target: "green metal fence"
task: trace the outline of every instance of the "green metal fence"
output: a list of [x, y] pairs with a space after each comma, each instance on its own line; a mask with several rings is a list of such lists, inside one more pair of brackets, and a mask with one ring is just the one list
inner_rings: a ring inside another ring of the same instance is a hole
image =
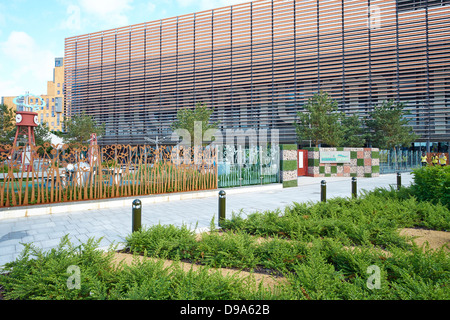
[[276, 183], [280, 182], [279, 150], [278, 146], [267, 148], [254, 147], [252, 148], [242, 148], [231, 146], [224, 146], [220, 156], [222, 160], [218, 162], [218, 184], [219, 188], [234, 187], [253, 185]]
[[414, 169], [420, 167], [421, 163], [421, 151], [403, 150], [380, 150], [380, 172], [381, 174], [412, 171]]

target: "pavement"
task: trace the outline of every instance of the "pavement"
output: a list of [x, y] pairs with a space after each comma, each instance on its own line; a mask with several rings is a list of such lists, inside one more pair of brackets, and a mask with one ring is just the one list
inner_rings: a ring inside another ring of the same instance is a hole
[[[63, 236], [68, 235], [71, 242], [76, 245], [86, 242], [90, 238], [101, 239], [99, 249], [106, 249], [115, 244], [119, 250], [123, 248], [126, 237], [132, 232], [132, 210], [131, 201], [128, 206], [123, 205], [99, 209], [87, 209], [85, 204], [80, 204], [80, 210], [72, 210], [65, 212], [32, 216], [0, 219], [0, 269], [4, 264], [15, 260], [24, 249], [23, 243], [31, 243], [44, 251], [57, 247]], [[351, 178], [333, 177], [322, 178], [304, 177], [298, 177], [299, 187], [281, 188], [279, 184], [261, 187], [223, 189], [227, 192], [226, 199], [226, 218], [230, 218], [232, 214], [240, 212], [244, 216], [259, 211], [274, 210], [278, 209], [282, 210], [293, 203], [312, 202], [320, 201], [321, 190], [320, 185], [322, 180], [327, 181], [327, 199], [338, 197], [351, 197]], [[213, 218], [217, 227], [218, 213], [218, 189], [217, 192], [205, 191], [203, 197], [163, 201], [143, 202], [142, 211], [142, 227], [146, 227], [157, 224], [187, 225], [198, 233], [209, 229]], [[388, 188], [397, 184], [396, 174], [386, 174], [379, 177], [357, 179], [358, 194], [365, 190], [369, 191], [378, 187]], [[414, 177], [409, 173], [402, 173], [402, 185], [406, 186], [412, 183]]]

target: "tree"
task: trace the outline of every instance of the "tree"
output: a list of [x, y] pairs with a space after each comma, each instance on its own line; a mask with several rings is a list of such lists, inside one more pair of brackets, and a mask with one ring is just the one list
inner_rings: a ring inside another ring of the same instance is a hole
[[332, 146], [338, 146], [343, 142], [344, 134], [340, 123], [341, 113], [338, 112], [337, 102], [330, 97], [326, 92], [321, 91], [308, 99], [308, 102], [304, 105], [305, 112], [297, 112], [298, 118], [298, 122], [295, 124], [298, 141], [311, 140], [316, 147], [321, 143], [322, 143]]
[[63, 139], [65, 143], [72, 143], [74, 142], [82, 144], [86, 143], [90, 138], [91, 134], [95, 133], [99, 137], [105, 133], [105, 124], [98, 124], [91, 116], [87, 115], [83, 112], [83, 113], [74, 115], [69, 118], [64, 120], [64, 124], [66, 133]]
[[218, 122], [211, 122], [210, 120], [213, 110], [208, 108], [205, 104], [201, 103], [197, 103], [194, 109], [190, 109], [186, 108], [179, 110], [177, 114], [177, 121], [173, 122], [171, 127], [174, 131], [178, 129], [184, 129], [188, 131], [190, 135], [191, 139], [191, 146], [195, 145], [194, 144], [194, 128], [195, 122], [201, 122], [202, 134], [209, 129], [217, 129], [219, 124]]
[[342, 128], [343, 132], [343, 142], [341, 146], [346, 147], [363, 147], [366, 141], [363, 126], [363, 121], [361, 121], [358, 114], [354, 114], [350, 116], [344, 116], [341, 121]]
[[4, 104], [0, 104], [0, 144], [9, 144], [13, 142], [16, 127], [15, 123], [16, 111]]
[[366, 121], [366, 126], [370, 129], [369, 138], [372, 145], [381, 149], [392, 149], [401, 146], [408, 146], [418, 138], [418, 137], [413, 131], [411, 126], [409, 126], [409, 121], [406, 117], [410, 113], [404, 109], [404, 104], [395, 102], [394, 100], [384, 101], [384, 102], [369, 113], [369, 117]]
[[35, 140], [36, 146], [43, 146], [45, 142], [51, 143], [51, 133], [49, 129], [49, 126], [47, 122], [43, 122], [38, 125], [38, 126], [34, 128]]
[[413, 131], [406, 116], [410, 113], [404, 110], [404, 106], [402, 103], [396, 103], [394, 100], [384, 101], [384, 102], [369, 113], [369, 119], [366, 120], [366, 126], [370, 129], [369, 138], [372, 145], [381, 149], [394, 150], [394, 157], [396, 164], [398, 160], [396, 148], [402, 146], [408, 146], [419, 137]]

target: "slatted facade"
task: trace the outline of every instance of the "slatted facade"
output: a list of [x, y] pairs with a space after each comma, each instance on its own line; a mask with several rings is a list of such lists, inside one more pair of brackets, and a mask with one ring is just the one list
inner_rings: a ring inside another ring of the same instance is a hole
[[410, 112], [411, 123], [423, 141], [450, 141], [450, 1], [314, 0], [261, 0], [237, 5], [68, 38], [65, 43], [65, 79], [66, 107], [68, 115], [84, 111], [106, 125], [107, 131], [102, 143], [144, 143], [144, 137], [155, 138], [170, 135], [170, 126], [180, 108], [192, 108], [198, 101], [214, 108], [213, 120], [219, 120], [223, 129], [280, 129], [280, 142], [289, 143], [297, 141], [293, 124], [297, 113], [310, 96], [322, 88], [338, 101], [340, 109], [349, 114], [358, 112], [362, 117], [385, 99], [393, 99], [406, 103]]

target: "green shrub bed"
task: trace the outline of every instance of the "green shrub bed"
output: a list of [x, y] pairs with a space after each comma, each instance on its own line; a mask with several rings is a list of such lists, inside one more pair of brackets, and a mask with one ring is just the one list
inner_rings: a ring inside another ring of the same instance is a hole
[[[373, 192], [367, 193], [360, 199], [333, 199], [326, 203], [294, 204], [284, 212], [272, 211], [251, 214], [244, 219], [240, 213], [223, 222], [224, 232], [213, 231], [196, 240], [196, 236], [185, 227], [177, 228], [170, 226], [154, 226], [131, 235], [127, 239], [128, 250], [160, 258], [179, 259], [212, 267], [236, 268], [256, 272], [263, 272], [286, 277], [289, 281], [282, 291], [293, 299], [450, 299], [450, 259], [448, 251], [419, 248], [407, 238], [400, 235], [401, 228], [422, 228], [445, 231], [450, 228], [450, 211], [444, 206], [416, 200], [406, 189], [402, 191], [378, 189]], [[378, 266], [382, 277], [380, 289], [368, 289], [367, 284], [367, 267]]]
[[[450, 300], [450, 253], [444, 248], [433, 250], [425, 246], [419, 247], [399, 232], [402, 228], [418, 228], [443, 231], [450, 231], [450, 213], [448, 207], [440, 202], [434, 203], [414, 197], [415, 190], [403, 188], [399, 191], [383, 189], [365, 193], [358, 199], [332, 199], [325, 203], [293, 204], [284, 211], [271, 211], [255, 213], [245, 217], [239, 212], [223, 222], [222, 230], [216, 230], [212, 220], [211, 231], [200, 236], [186, 226], [156, 225], [131, 234], [126, 239], [126, 252], [160, 259], [137, 260], [131, 265], [113, 267], [112, 260], [116, 252], [113, 247], [106, 254], [98, 249], [95, 239], [75, 247], [65, 237], [57, 249], [45, 253], [27, 244], [23, 253], [15, 262], [6, 265], [0, 279], [4, 299], [151, 299], [162, 300], [191, 299], [262, 300], [266, 299], [301, 300], [339, 299], [346, 300]], [[211, 268], [231, 268], [274, 275], [284, 280], [274, 287], [252, 286], [236, 277], [223, 275], [219, 272], [210, 272]], [[81, 285], [80, 289], [69, 289], [67, 268], [72, 265], [80, 267]], [[369, 268], [375, 266], [379, 269], [379, 288], [369, 287]], [[176, 266], [179, 261], [206, 266], [196, 271], [184, 271]], [[175, 267], [170, 270], [162, 266], [163, 259], [174, 260]]]
[[[86, 243], [79, 246], [73, 246], [66, 236], [61, 242], [58, 248], [45, 252], [31, 245], [26, 245], [22, 254], [16, 261], [5, 266], [4, 274], [0, 274], [0, 295], [3, 299], [36, 300], [174, 300], [264, 300], [289, 297], [281, 292], [275, 295], [271, 290], [246, 282], [235, 276], [224, 276], [218, 271], [212, 272], [207, 268], [202, 268], [196, 271], [192, 270], [185, 272], [176, 262], [171, 269], [164, 266], [162, 260], [134, 259], [131, 266], [121, 262], [117, 265], [113, 263], [115, 252], [114, 248], [106, 252], [98, 249], [99, 240], [91, 239]], [[80, 288], [69, 288], [68, 283], [72, 274], [67, 270], [71, 266], [77, 266], [80, 270]]]

